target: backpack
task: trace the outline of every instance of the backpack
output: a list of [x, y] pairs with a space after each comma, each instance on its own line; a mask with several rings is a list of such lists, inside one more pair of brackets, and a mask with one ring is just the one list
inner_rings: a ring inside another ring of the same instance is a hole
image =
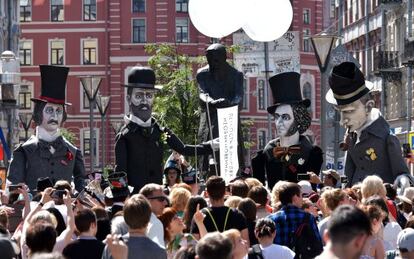
[[259, 244], [256, 244], [252, 246], [249, 250], [248, 255], [248, 259], [264, 259], [262, 252], [262, 251]]
[[295, 259], [307, 259], [314, 258], [322, 253], [323, 249], [321, 240], [317, 237], [310, 224], [310, 214], [306, 213], [302, 224], [300, 224], [291, 237], [290, 246], [291, 250], [295, 252]]

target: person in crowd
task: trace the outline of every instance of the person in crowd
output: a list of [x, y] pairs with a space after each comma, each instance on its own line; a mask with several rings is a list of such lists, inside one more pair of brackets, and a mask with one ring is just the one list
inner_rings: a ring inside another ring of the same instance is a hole
[[199, 195], [200, 187], [200, 181], [199, 179], [197, 170], [194, 168], [193, 168], [187, 172], [182, 173], [182, 182], [190, 186], [192, 195], [193, 196]]
[[412, 215], [413, 215], [413, 211], [414, 193], [414, 187], [409, 187], [405, 189], [403, 195], [397, 196], [401, 203], [401, 211], [404, 217], [407, 219]]
[[258, 179], [251, 177], [249, 178], [244, 179], [245, 182], [248, 186], [249, 190], [253, 188], [255, 186], [263, 186], [263, 183], [258, 180]]
[[386, 196], [386, 190], [384, 186], [383, 181], [379, 176], [374, 175], [370, 175], [365, 178], [362, 183], [361, 188], [362, 200], [364, 203], [364, 200], [375, 195], [379, 195], [382, 199], [383, 198], [387, 205], [388, 210], [395, 221], [397, 217], [397, 209], [395, 205], [392, 201], [388, 200]]
[[254, 230], [256, 222], [256, 215], [257, 209], [256, 204], [252, 199], [248, 198], [243, 198], [240, 202], [237, 208], [238, 210], [242, 212], [246, 219], [249, 235], [249, 237], [250, 245], [254, 245], [258, 243], [254, 233]]
[[[42, 210], [44, 205], [52, 200], [52, 194], [54, 190], [50, 187], [45, 189], [43, 193], [40, 201], [34, 209], [32, 209], [24, 221], [21, 240], [22, 240], [21, 244], [22, 258], [25, 259], [27, 255], [26, 236], [28, 227], [36, 224], [37, 223], [45, 223], [51, 224], [55, 229], [57, 225], [57, 221], [55, 217], [50, 213], [46, 210]], [[76, 228], [74, 220], [74, 216], [72, 208], [72, 203], [71, 198], [68, 191], [63, 195], [63, 199], [67, 209], [67, 220], [66, 229], [56, 238], [54, 247], [52, 251], [61, 253], [66, 245], [71, 242], [72, 236]]]
[[249, 191], [249, 187], [248, 186], [244, 180], [238, 179], [230, 184], [230, 192], [232, 196], [237, 196], [243, 198], [247, 197]]
[[287, 183], [280, 186], [278, 193], [279, 197], [278, 198], [281, 203], [283, 207], [277, 212], [268, 216], [276, 223], [276, 233], [275, 244], [291, 247], [290, 238], [290, 233], [294, 232], [305, 220], [307, 218], [314, 235], [315, 241], [320, 242], [320, 249], [322, 252], [322, 241], [317, 227], [315, 218], [310, 214], [306, 212], [301, 209], [303, 201], [301, 190], [300, 186], [295, 183]]
[[285, 181], [280, 181], [276, 183], [272, 189], [271, 194], [271, 205], [273, 209], [273, 212], [277, 211], [278, 209], [275, 208], [282, 206], [281, 205], [279, 198], [279, 191], [283, 185], [287, 184], [289, 182]]
[[33, 120], [36, 125], [36, 135], [32, 135], [25, 143], [21, 144], [14, 150], [8, 171], [8, 179], [11, 184], [26, 183], [31, 191], [35, 191], [38, 177], [49, 177], [53, 183], [61, 179], [71, 182], [73, 179], [76, 190], [80, 192], [84, 186], [85, 171], [83, 159], [81, 151], [62, 136], [60, 128], [67, 119], [66, 106], [71, 104], [65, 102], [66, 88], [66, 80], [70, 68], [58, 66], [40, 65], [41, 87], [41, 93], [39, 97], [30, 99], [34, 102]]
[[367, 258], [382, 259], [385, 257], [385, 253], [384, 244], [382, 236], [382, 226], [383, 228], [382, 222], [386, 215], [378, 206], [374, 205], [368, 205], [361, 208], [368, 217], [370, 221], [371, 225], [371, 234], [366, 242], [362, 253], [361, 258]]
[[160, 126], [156, 119], [152, 117], [152, 110], [156, 92], [161, 88], [155, 85], [156, 79], [155, 73], [152, 69], [147, 67], [135, 66], [130, 71], [128, 75], [127, 89], [126, 101], [129, 107], [129, 113], [125, 118], [125, 124], [116, 136], [115, 149], [115, 172], [121, 171], [126, 172], [129, 184], [134, 187], [134, 193], [138, 193], [144, 185], [151, 183], [162, 184], [163, 172], [162, 167], [163, 149], [167, 146], [181, 154], [186, 155], [194, 155], [194, 153], [200, 155], [212, 153], [211, 142], [196, 146], [183, 144], [182, 142], [170, 129]]
[[364, 201], [363, 205], [375, 205], [382, 209], [382, 210], [385, 214], [385, 217], [383, 221], [384, 228], [383, 229], [383, 237], [385, 250], [392, 250], [396, 249], [397, 245], [397, 238], [399, 233], [402, 230], [400, 226], [390, 214], [386, 203], [383, 197], [377, 196], [379, 195], [374, 195]]
[[252, 188], [251, 188], [247, 196], [253, 200], [257, 205], [258, 203], [257, 211], [256, 215], [258, 219], [263, 218], [268, 216], [271, 212], [267, 206], [268, 206], [268, 193], [267, 189], [263, 186], [257, 186]]
[[194, 196], [189, 199], [189, 200], [184, 211], [184, 215], [183, 219], [186, 226], [186, 229], [183, 231], [186, 233], [190, 232], [191, 224], [193, 217], [197, 209], [197, 207], [200, 209], [207, 207], [207, 203], [205, 199], [203, 197], [199, 196]]
[[108, 177], [108, 179], [110, 190], [112, 194], [112, 202], [113, 200], [112, 206], [108, 208], [108, 213], [110, 217], [110, 219], [114, 219], [121, 211], [121, 215], [126, 199], [129, 197], [130, 193], [128, 186], [128, 182], [126, 173], [124, 172], [112, 172]]
[[263, 259], [270, 259], [277, 258], [292, 259], [295, 257], [295, 253], [290, 249], [288, 247], [275, 244], [273, 242], [276, 236], [276, 225], [271, 219], [267, 218], [262, 218], [257, 221], [255, 228], [255, 235], [259, 243], [259, 246], [256, 246], [249, 249], [249, 258], [255, 259], [259, 257], [257, 257], [257, 253], [261, 254]]
[[111, 233], [111, 221], [109, 220], [109, 216], [105, 209], [101, 207], [96, 206], [92, 208], [92, 210], [95, 214], [97, 219], [97, 232], [95, 236], [96, 236], [97, 240], [101, 241], [105, 240], [107, 235]]
[[414, 259], [414, 229], [408, 228], [403, 230], [399, 233], [397, 240], [397, 245], [401, 258]]
[[178, 250], [174, 258], [175, 259], [195, 259], [196, 257], [196, 252], [195, 248], [197, 248], [193, 245], [191, 245], [187, 247], [183, 247]]
[[300, 80], [300, 74], [295, 72], [285, 72], [275, 75], [269, 79], [269, 83], [273, 98], [273, 105], [267, 107], [268, 114], [274, 115], [277, 135], [277, 138], [270, 141], [265, 147], [256, 157], [252, 159], [253, 172], [256, 178], [260, 178], [264, 184], [264, 178], [268, 182], [267, 187], [272, 188], [280, 180], [292, 182], [298, 182], [298, 175], [312, 172], [318, 175], [320, 171], [323, 161], [322, 151], [318, 146], [314, 146], [304, 134], [311, 124], [311, 117], [307, 108], [311, 103], [309, 99], [302, 99]]
[[173, 186], [176, 184], [181, 182], [181, 168], [177, 161], [175, 160], [168, 160], [164, 167], [164, 191], [166, 195], [169, 195]]
[[33, 225], [29, 226], [26, 231], [25, 242], [28, 248], [28, 252], [27, 255], [30, 259], [32, 255], [39, 252], [52, 252], [56, 243], [57, 234], [54, 226], [50, 224], [42, 222], [38, 222]]
[[228, 207], [233, 209], [237, 208], [242, 199], [241, 197], [237, 196], [231, 196], [227, 197], [224, 203], [224, 205]]
[[[316, 204], [312, 202], [309, 198], [305, 198], [303, 199], [302, 210], [303, 210], [308, 213], [309, 213], [314, 216], [318, 224], [319, 220], [319, 217], [318, 208]], [[322, 238], [322, 235], [321, 236]]]
[[231, 239], [227, 237], [221, 233], [217, 232], [212, 232], [214, 233], [209, 233], [205, 236], [197, 243], [196, 248], [196, 259], [232, 259], [232, 255], [233, 245]]
[[177, 211], [173, 208], [165, 208], [162, 214], [157, 218], [162, 222], [164, 229], [164, 235], [166, 247], [167, 255], [169, 259], [173, 259], [178, 250], [182, 247], [186, 247], [190, 245], [195, 245], [196, 241], [191, 234], [184, 234], [185, 225], [182, 219], [177, 215]]
[[241, 237], [240, 231], [239, 231], [235, 229], [231, 229], [223, 232], [223, 235], [229, 238], [232, 242], [232, 248], [233, 246], [232, 253], [232, 259], [244, 259], [248, 252], [249, 247], [248, 242]]
[[322, 200], [324, 204], [324, 205], [328, 210], [328, 215], [318, 223], [318, 227], [319, 231], [321, 237], [323, 237], [324, 233], [328, 226], [330, 219], [330, 218], [329, 214], [333, 212], [338, 206], [346, 204], [350, 204], [349, 203], [348, 195], [341, 189], [332, 189], [324, 192], [323, 192], [322, 196]]
[[183, 217], [185, 208], [188, 202], [191, 197], [191, 192], [181, 187], [176, 188], [174, 187], [171, 191], [169, 197], [171, 203], [171, 207], [176, 211], [178, 216], [182, 218]]
[[150, 220], [147, 231], [147, 236], [161, 247], [165, 247], [163, 226], [161, 222], [157, 217], [162, 214], [163, 210], [169, 203], [168, 197], [164, 194], [163, 190], [163, 186], [158, 184], [151, 183], [145, 185], [140, 191], [140, 193], [147, 198], [151, 206], [151, 211], [152, 211]]
[[407, 221], [405, 228], [413, 228], [414, 230], [414, 215], [412, 215], [412, 217], [411, 215]]
[[99, 259], [102, 257], [102, 253], [105, 246], [101, 241], [97, 240], [96, 236], [97, 230], [97, 221], [95, 213], [91, 209], [85, 208], [85, 209], [78, 211], [75, 216], [75, 223], [78, 234], [78, 239], [68, 244], [63, 250], [62, 254], [68, 259]]
[[324, 238], [326, 245], [322, 254], [317, 257], [317, 259], [333, 259], [337, 258], [342, 259], [357, 259], [362, 255], [365, 244], [371, 233], [371, 225], [368, 216], [360, 209], [354, 206], [348, 205], [341, 205], [333, 211], [327, 231], [324, 234]]
[[[129, 231], [127, 235], [123, 235], [122, 238], [128, 247], [128, 258], [132, 259], [137, 257], [145, 259], [163, 259], [167, 258], [165, 249], [160, 247], [159, 245], [146, 236], [147, 232], [147, 227], [150, 221], [152, 212], [150, 203], [148, 201], [143, 195], [132, 195], [126, 202], [123, 209], [125, 221], [129, 228]], [[111, 254], [108, 248], [108, 245], [106, 245], [101, 259], [107, 259], [111, 258]], [[162, 193], [162, 185], [160, 189]]]
[[375, 106], [374, 97], [372, 93], [373, 88], [373, 84], [365, 80], [365, 77], [361, 70], [352, 62], [344, 62], [334, 66], [329, 77], [329, 84], [330, 88], [325, 97], [328, 102], [334, 105], [340, 114], [340, 123], [346, 128], [348, 133], [347, 144], [348, 149], [347, 152], [344, 171], [348, 179], [347, 187], [351, 186], [356, 183], [363, 181], [366, 176], [376, 174], [385, 182], [392, 183], [396, 180], [400, 183], [404, 182], [409, 172], [402, 155], [400, 142], [396, 136], [390, 133], [390, 126]]
[[[206, 192], [210, 200], [211, 206], [208, 207], [201, 210], [201, 212], [205, 215], [204, 224], [208, 232], [215, 232], [213, 231], [223, 232], [226, 230], [234, 228], [240, 231], [243, 239], [249, 241], [247, 225], [246, 220], [243, 214], [236, 209], [232, 209], [224, 205], [224, 198], [226, 187], [225, 182], [223, 178], [218, 176], [212, 176], [207, 180], [206, 187]], [[191, 233], [199, 240], [199, 230], [197, 226], [193, 220], [191, 228]]]
[[115, 235], [108, 234], [106, 238], [105, 242], [110, 252], [113, 259], [128, 259], [128, 247], [123, 240], [119, 236]]
[[306, 180], [301, 180], [303, 181], [299, 181], [298, 184], [300, 186], [302, 195], [305, 199], [306, 198], [315, 193], [312, 188], [312, 186], [310, 182]]

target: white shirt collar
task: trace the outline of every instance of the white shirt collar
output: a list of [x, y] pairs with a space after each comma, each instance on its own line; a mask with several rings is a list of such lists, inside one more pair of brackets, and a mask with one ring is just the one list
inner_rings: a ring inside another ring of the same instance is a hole
[[51, 133], [47, 131], [42, 127], [41, 126], [37, 126], [36, 129], [36, 137], [39, 139], [43, 140], [47, 142], [51, 142], [55, 140], [60, 136], [61, 136], [61, 133], [59, 129], [57, 129], [57, 131], [53, 133]]
[[133, 122], [139, 125], [139, 126], [146, 127], [150, 127], [151, 125], [151, 118], [150, 118], [146, 121], [145, 122], [141, 120], [141, 119], [137, 117], [132, 114], [128, 114], [130, 115], [124, 117], [124, 121], [125, 119], [126, 123]]
[[372, 109], [368, 117], [366, 122], [362, 127], [355, 131], [356, 134], [357, 132], [357, 142], [359, 142], [359, 139], [361, 135], [362, 131], [368, 127], [374, 122], [381, 116], [381, 112], [376, 108], [372, 108]]

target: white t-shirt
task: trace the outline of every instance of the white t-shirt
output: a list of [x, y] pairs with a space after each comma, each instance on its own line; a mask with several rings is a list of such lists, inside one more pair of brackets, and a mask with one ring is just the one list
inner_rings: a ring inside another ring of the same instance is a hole
[[295, 255], [295, 253], [287, 247], [279, 245], [273, 244], [272, 245], [265, 247], [264, 248], [261, 244], [260, 246], [264, 259], [282, 258], [285, 259], [293, 259]]
[[154, 213], [151, 213], [151, 216], [150, 221], [147, 228], [147, 237], [151, 239], [154, 242], [158, 244], [161, 248], [165, 248], [164, 235], [164, 230], [162, 222], [156, 217]]

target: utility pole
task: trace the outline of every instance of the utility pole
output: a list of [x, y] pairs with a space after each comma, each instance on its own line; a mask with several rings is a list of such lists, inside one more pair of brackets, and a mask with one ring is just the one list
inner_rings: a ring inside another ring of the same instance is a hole
[[[266, 80], [265, 87], [265, 107], [268, 107], [270, 102], [269, 87], [269, 73], [273, 71], [269, 71], [269, 53], [268, 42], [264, 42], [264, 49], [265, 69], [265, 82]], [[267, 142], [268, 142], [273, 139], [272, 134], [272, 123], [271, 116], [268, 112], [267, 114], [268, 130], [267, 138]]]

